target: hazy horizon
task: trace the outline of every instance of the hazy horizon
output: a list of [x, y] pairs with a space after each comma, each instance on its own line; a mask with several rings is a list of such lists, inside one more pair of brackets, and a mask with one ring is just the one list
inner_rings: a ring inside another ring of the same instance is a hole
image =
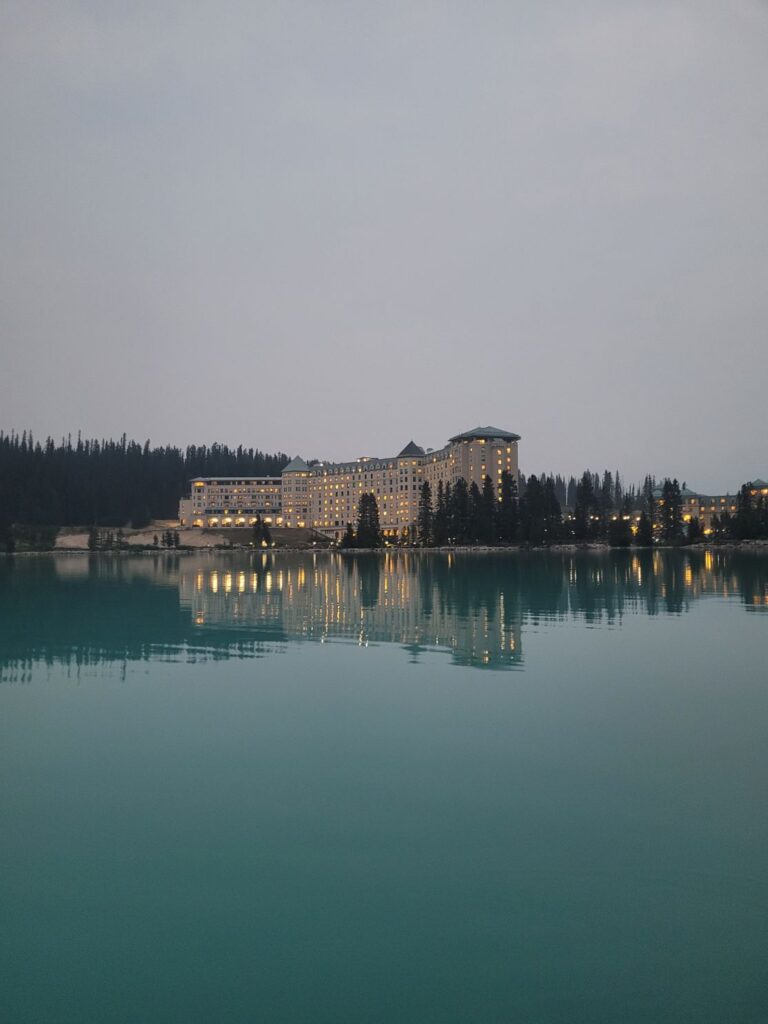
[[751, 0], [605, 3], [388, 4], [224, 3], [141, 5], [12, 2], [0, 10], [2, 240], [0, 249], [0, 428], [44, 436], [128, 437], [157, 444], [225, 443], [339, 461], [398, 452], [408, 440], [437, 449], [454, 433], [485, 423], [519, 432], [522, 472], [618, 469], [632, 483], [647, 473], [674, 476], [703, 492], [734, 492], [744, 480], [768, 476], [764, 397], [768, 368], [768, 60], [768, 5]]

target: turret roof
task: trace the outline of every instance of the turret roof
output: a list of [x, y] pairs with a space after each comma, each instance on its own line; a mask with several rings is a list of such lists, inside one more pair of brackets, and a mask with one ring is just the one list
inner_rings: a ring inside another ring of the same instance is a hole
[[296, 456], [283, 468], [282, 473], [300, 471], [305, 471], [309, 469], [308, 465], [300, 456]]
[[415, 444], [415, 443], [412, 439], [402, 450], [397, 457], [418, 456], [423, 456], [425, 453], [423, 448]]
[[520, 440], [520, 435], [491, 426], [483, 427], [479, 426], [475, 428], [456, 435], [449, 439], [450, 442], [455, 442], [467, 440], [481, 439], [485, 440], [499, 438], [508, 441], [515, 441]]

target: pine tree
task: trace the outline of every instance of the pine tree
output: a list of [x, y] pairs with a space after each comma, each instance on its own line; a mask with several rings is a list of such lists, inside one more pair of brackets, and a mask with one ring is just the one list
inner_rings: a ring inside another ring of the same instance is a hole
[[661, 535], [665, 543], [678, 543], [682, 538], [683, 533], [682, 524], [682, 500], [680, 488], [677, 479], [672, 480], [666, 478], [662, 487], [662, 496], [660, 502]]
[[341, 547], [347, 549], [356, 547], [356, 540], [353, 528], [351, 523], [347, 523], [345, 532], [341, 540], [340, 545]]
[[653, 493], [656, 488], [656, 483], [655, 479], [649, 475], [645, 476], [641, 489], [641, 505], [650, 516], [653, 516], [655, 501]]
[[365, 548], [372, 548], [379, 547], [381, 543], [381, 535], [378, 506], [375, 495], [371, 493], [365, 493], [360, 496], [358, 507], [358, 518], [356, 534], [358, 547]]
[[483, 485], [478, 508], [478, 539], [485, 544], [492, 544], [495, 539], [496, 511], [496, 498], [494, 485], [490, 476], [486, 475], [483, 480]]
[[518, 527], [519, 523], [517, 485], [514, 477], [509, 471], [504, 470], [501, 476], [497, 534], [499, 540], [504, 543], [516, 543], [518, 536]]
[[450, 490], [448, 504], [449, 538], [454, 544], [463, 544], [467, 542], [469, 534], [469, 491], [465, 478], [460, 478]]
[[417, 531], [418, 543], [422, 546], [428, 546], [433, 543], [434, 535], [434, 515], [432, 505], [431, 488], [429, 482], [425, 480], [421, 485], [419, 497], [417, 525]]
[[643, 509], [639, 519], [637, 532], [635, 538], [637, 545], [641, 547], [650, 547], [653, 542], [653, 532], [651, 516]]
[[190, 446], [185, 450], [168, 447], [151, 447], [148, 441], [141, 443], [122, 437], [118, 441], [64, 438], [58, 445], [49, 437], [42, 445], [29, 433], [6, 435], [0, 431], [0, 505], [11, 521], [36, 525], [90, 525], [98, 522], [102, 527], [123, 527], [130, 521], [138, 529], [153, 519], [170, 519], [176, 515], [180, 498], [187, 493], [189, 479], [194, 476], [258, 476], [277, 475], [288, 460], [284, 455], [267, 455], [257, 450], [239, 448], [235, 451], [222, 445]]
[[593, 536], [594, 532], [592, 516], [596, 506], [596, 499], [592, 476], [589, 471], [585, 471], [576, 487], [574, 515], [574, 535], [577, 540], [585, 540]]
[[264, 525], [260, 515], [256, 515], [252, 533], [252, 542], [254, 546], [259, 547], [263, 546], [262, 542], [265, 540], [264, 533]]
[[700, 540], [702, 536], [702, 531], [700, 521], [698, 517], [692, 517], [688, 524], [687, 538], [690, 543], [694, 543]]
[[608, 524], [608, 538], [609, 544], [613, 547], [627, 547], [631, 544], [632, 536], [630, 524], [629, 520], [625, 518], [620, 510], [612, 516]]
[[[433, 531], [435, 545], [441, 546], [447, 543], [448, 535], [448, 519], [446, 495], [446, 489], [444, 489], [442, 481], [439, 480], [437, 490], [437, 497], [436, 506], [434, 514]], [[447, 491], [451, 490], [448, 486]]]
[[565, 503], [570, 509], [574, 509], [576, 505], [577, 491], [577, 481], [572, 475], [569, 479], [566, 492], [566, 498]]
[[527, 479], [524, 493], [520, 501], [520, 533], [521, 539], [535, 545], [543, 543], [545, 537], [546, 499], [543, 487], [539, 479], [535, 474], [531, 474]]
[[557, 496], [555, 482], [551, 475], [545, 479], [543, 488], [544, 514], [544, 539], [546, 543], [553, 543], [560, 539], [562, 528], [562, 510]]
[[608, 530], [608, 524], [611, 519], [611, 514], [614, 509], [614, 487], [613, 478], [611, 472], [607, 470], [604, 473], [597, 499], [598, 513], [599, 517], [598, 524], [598, 534], [605, 536]]
[[479, 539], [481, 527], [481, 493], [476, 481], [472, 481], [469, 488], [468, 497], [468, 518], [467, 541], [471, 543], [476, 543]]
[[737, 496], [737, 509], [733, 523], [733, 531], [736, 538], [742, 540], [757, 537], [757, 518], [752, 497], [753, 483], [749, 482], [742, 485]]
[[619, 472], [617, 469], [614, 474], [614, 505], [617, 509], [622, 507], [624, 496], [623, 487]]

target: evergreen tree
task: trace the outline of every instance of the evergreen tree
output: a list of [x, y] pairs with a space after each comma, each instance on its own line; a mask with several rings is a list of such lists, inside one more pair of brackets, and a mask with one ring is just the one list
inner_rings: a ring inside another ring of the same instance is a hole
[[608, 538], [609, 544], [613, 547], [627, 547], [631, 544], [632, 536], [631, 528], [629, 520], [625, 518], [621, 511], [612, 516], [608, 525]]
[[468, 497], [468, 527], [466, 540], [470, 543], [477, 543], [479, 539], [481, 524], [481, 492], [476, 482], [472, 481], [469, 488]]
[[429, 482], [425, 480], [422, 484], [420, 489], [418, 510], [417, 531], [418, 543], [423, 546], [429, 546], [433, 543], [434, 535], [434, 518], [431, 489]]
[[597, 518], [594, 522], [594, 532], [596, 536], [607, 537], [611, 518], [614, 511], [614, 488], [613, 477], [610, 471], [605, 470], [599, 486], [595, 491], [596, 495], [595, 510]]
[[[446, 489], [444, 489], [442, 481], [438, 481], [436, 506], [434, 514], [433, 531], [435, 545], [441, 546], [447, 543], [448, 535], [448, 516], [446, 496]], [[447, 491], [451, 490], [448, 486]]]
[[596, 499], [592, 475], [589, 471], [585, 471], [576, 487], [574, 514], [574, 535], [577, 540], [586, 540], [593, 536], [595, 532], [592, 518], [596, 507]]
[[562, 506], [567, 504], [567, 488], [565, 479], [559, 474], [555, 478], [555, 492], [558, 502]]
[[544, 539], [546, 543], [553, 543], [560, 539], [562, 531], [562, 510], [557, 496], [555, 482], [552, 476], [548, 476], [545, 480], [543, 485], [544, 511]]
[[565, 504], [571, 509], [575, 509], [577, 494], [577, 482], [575, 477], [571, 476], [567, 484]]
[[768, 538], [768, 497], [761, 495], [756, 500], [754, 512], [755, 516], [756, 536], [763, 539]]
[[121, 527], [130, 521], [137, 528], [147, 525], [150, 519], [170, 519], [176, 517], [179, 499], [188, 493], [189, 479], [196, 476], [277, 476], [289, 459], [283, 455], [266, 455], [259, 450], [238, 448], [234, 450], [219, 444], [185, 448], [155, 447], [122, 438], [104, 441], [66, 438], [57, 444], [50, 437], [42, 444], [25, 431], [22, 435], [0, 433], [0, 506], [11, 521], [33, 525], [90, 525], [98, 522], [103, 527]]
[[755, 538], [758, 534], [757, 525], [757, 518], [752, 496], [754, 485], [750, 482], [742, 485], [737, 496], [737, 509], [733, 523], [733, 532], [735, 537], [740, 540]]
[[720, 519], [720, 523], [723, 539], [733, 539], [735, 535], [734, 516], [731, 515], [730, 511], [726, 508], [722, 513]]
[[641, 507], [652, 517], [654, 510], [655, 500], [652, 494], [656, 488], [656, 479], [647, 474], [641, 487]]
[[520, 500], [520, 538], [531, 544], [538, 545], [556, 540], [560, 532], [560, 507], [555, 494], [554, 482], [551, 477], [541, 480], [533, 473], [527, 480], [525, 493]]
[[252, 542], [254, 546], [261, 547], [270, 546], [272, 542], [271, 533], [268, 524], [262, 519], [260, 515], [256, 515], [253, 527]]
[[677, 479], [672, 480], [666, 478], [662, 487], [662, 495], [659, 510], [661, 525], [661, 536], [665, 543], [678, 543], [683, 537], [682, 502], [680, 487]]
[[698, 517], [692, 517], [688, 524], [687, 538], [690, 544], [699, 541], [702, 537], [702, 531], [699, 518]]
[[378, 506], [375, 495], [371, 493], [365, 493], [360, 496], [358, 507], [358, 518], [356, 534], [358, 547], [365, 548], [372, 548], [379, 547], [381, 543], [381, 535]]
[[517, 487], [514, 476], [508, 471], [504, 470], [501, 475], [500, 494], [501, 499], [499, 503], [497, 537], [504, 543], [515, 543], [518, 538], [518, 527], [519, 523]]
[[490, 476], [486, 475], [484, 479], [478, 507], [478, 538], [482, 544], [492, 544], [495, 539], [496, 511], [496, 500], [494, 484]]
[[644, 509], [639, 517], [638, 527], [635, 539], [638, 546], [645, 547], [650, 547], [653, 542], [653, 536], [652, 521], [650, 516]]
[[448, 503], [449, 539], [456, 544], [466, 544], [469, 536], [469, 490], [465, 479], [461, 477], [450, 490]]
[[345, 532], [341, 540], [340, 545], [341, 547], [347, 549], [356, 547], [356, 540], [353, 528], [351, 523], [347, 523]]

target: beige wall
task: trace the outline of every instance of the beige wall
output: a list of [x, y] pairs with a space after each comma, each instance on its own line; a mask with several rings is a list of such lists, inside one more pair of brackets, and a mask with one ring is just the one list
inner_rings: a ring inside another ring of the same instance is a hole
[[310, 519], [309, 500], [311, 471], [295, 471], [282, 474], [282, 504], [283, 524], [288, 527], [305, 527], [310, 525]]
[[347, 523], [355, 523], [359, 498], [364, 492], [376, 495], [382, 529], [386, 535], [401, 535], [417, 523], [419, 492], [423, 481], [428, 481], [433, 492], [433, 500], [439, 483], [454, 485], [461, 477], [482, 487], [484, 477], [488, 474], [498, 489], [502, 471], [506, 470], [518, 477], [518, 442], [488, 441], [450, 443], [443, 449], [420, 456], [411, 456], [386, 460], [363, 460], [351, 463], [313, 467], [309, 485], [309, 514], [312, 527], [332, 535], [343, 532]]
[[[282, 491], [280, 478], [198, 478], [192, 481], [190, 498], [183, 503], [183, 509], [188, 525], [200, 527], [228, 527], [253, 525], [258, 515], [267, 522], [277, 524], [282, 521], [281, 501]], [[180, 519], [182, 514], [182, 507], [180, 503]]]
[[502, 471], [506, 470], [518, 477], [518, 443], [490, 439], [450, 443], [442, 449], [422, 455], [378, 459], [361, 459], [351, 463], [323, 464], [282, 474], [282, 478], [228, 479], [199, 478], [191, 483], [191, 497], [180, 504], [180, 519], [183, 514], [188, 525], [221, 527], [251, 524], [257, 514], [290, 527], [308, 526], [332, 536], [342, 536], [347, 523], [356, 523], [359, 499], [363, 493], [373, 493], [377, 499], [381, 528], [387, 536], [401, 536], [416, 524], [420, 487], [425, 480], [429, 482], [435, 497], [439, 483], [454, 485], [461, 478], [480, 487], [487, 474], [498, 489]]

